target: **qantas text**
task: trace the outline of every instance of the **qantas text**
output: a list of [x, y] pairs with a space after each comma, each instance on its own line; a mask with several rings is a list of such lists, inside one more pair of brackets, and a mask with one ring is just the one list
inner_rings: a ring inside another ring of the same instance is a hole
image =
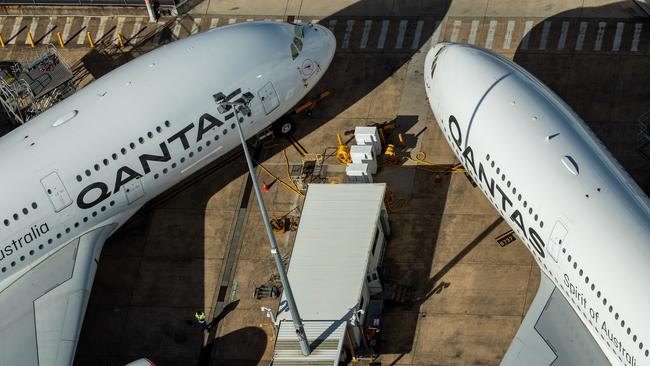
[[[78, 195], [76, 201], [77, 206], [82, 209], [88, 209], [93, 207], [102, 202], [112, 195], [118, 193], [123, 186], [134, 179], [138, 179], [152, 171], [150, 162], [166, 162], [172, 159], [169, 149], [167, 144], [180, 143], [184, 150], [188, 150], [191, 144], [200, 142], [203, 138], [211, 129], [223, 126], [224, 122], [216, 117], [208, 113], [204, 113], [199, 118], [197, 124], [191, 123], [182, 128], [164, 141], [159, 144], [160, 154], [143, 154], [138, 157], [140, 165], [139, 167], [122, 166], [116, 171], [114, 183], [110, 184], [102, 181], [92, 183], [83, 188]], [[215, 94], [215, 99], [230, 101], [242, 93], [240, 88], [226, 96], [222, 93]], [[224, 113], [224, 120], [227, 121], [235, 116], [229, 106]], [[193, 136], [187, 136], [194, 130]], [[190, 139], [195, 140], [190, 143]]]
[[19, 251], [23, 246], [31, 243], [39, 238], [46, 233], [50, 231], [50, 229], [47, 223], [44, 223], [39, 225], [34, 225], [30, 227], [28, 232], [19, 237], [14, 239], [0, 248], [0, 262], [8, 258]]
[[[519, 209], [513, 207], [513, 202], [508, 195], [491, 176], [490, 171], [486, 172], [485, 168], [480, 160], [477, 167], [474, 151], [469, 144], [463, 150], [463, 134], [461, 130], [460, 125], [455, 117], [451, 115], [448, 121], [448, 125], [457, 155], [461, 158], [463, 164], [478, 184], [482, 184], [494, 199], [501, 202], [501, 207], [510, 220], [518, 227], [537, 253], [543, 258], [545, 257], [545, 244], [540, 235], [533, 227], [527, 226], [524, 216]], [[498, 191], [500, 198], [495, 197]]]
[[587, 310], [596, 327], [600, 324], [600, 331], [608, 338], [611, 345], [610, 348], [614, 350], [619, 354], [624, 356], [627, 363], [633, 366], [637, 365], [637, 358], [627, 350], [623, 344], [623, 342], [620, 337], [619, 338], [615, 332], [616, 326], [612, 327], [604, 320], [599, 319], [600, 313], [590, 305], [585, 294], [580, 291], [580, 287], [572, 283], [568, 274], [564, 273], [564, 285], [568, 288], [571, 295], [583, 309], [582, 313]]

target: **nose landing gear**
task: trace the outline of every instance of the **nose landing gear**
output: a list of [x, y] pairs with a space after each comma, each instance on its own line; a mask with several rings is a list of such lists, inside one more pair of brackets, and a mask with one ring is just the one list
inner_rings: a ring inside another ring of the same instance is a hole
[[295, 128], [295, 124], [290, 117], [284, 117], [273, 123], [272, 127], [274, 134], [280, 136], [287, 136], [294, 132]]

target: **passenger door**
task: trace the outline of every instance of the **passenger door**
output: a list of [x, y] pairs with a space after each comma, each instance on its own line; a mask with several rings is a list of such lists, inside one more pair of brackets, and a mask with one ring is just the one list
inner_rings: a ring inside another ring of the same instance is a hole
[[565, 225], [559, 220], [555, 223], [549, 239], [549, 245], [548, 249], [549, 253], [553, 259], [557, 262], [559, 257], [560, 250], [563, 244], [566, 244], [566, 238], [568, 235], [568, 231]]
[[266, 115], [270, 114], [274, 110], [280, 105], [280, 102], [276, 91], [273, 86], [272, 82], [267, 82], [262, 88], [258, 90], [257, 94], [261, 101]]
[[144, 196], [144, 188], [140, 177], [136, 179], [129, 180], [129, 182], [125, 184], [124, 189], [127, 200], [129, 204], [133, 203], [143, 196]]
[[67, 207], [72, 204], [72, 200], [59, 176], [56, 171], [49, 174], [41, 179], [41, 183], [52, 205], [53, 205], [54, 211], [58, 213]]

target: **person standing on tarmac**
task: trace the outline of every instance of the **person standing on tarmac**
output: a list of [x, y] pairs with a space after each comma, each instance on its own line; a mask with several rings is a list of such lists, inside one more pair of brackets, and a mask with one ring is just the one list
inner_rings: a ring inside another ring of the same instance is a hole
[[204, 331], [207, 331], [208, 330], [208, 326], [207, 326], [205, 313], [202, 311], [198, 311], [196, 312], [195, 313], [195, 317], [200, 325]]

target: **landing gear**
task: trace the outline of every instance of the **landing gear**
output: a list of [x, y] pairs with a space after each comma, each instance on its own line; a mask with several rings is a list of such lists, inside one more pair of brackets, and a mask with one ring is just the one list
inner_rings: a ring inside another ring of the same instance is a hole
[[294, 132], [295, 126], [295, 125], [292, 119], [288, 117], [283, 117], [274, 123], [272, 127], [275, 134], [281, 136], [286, 136]]

